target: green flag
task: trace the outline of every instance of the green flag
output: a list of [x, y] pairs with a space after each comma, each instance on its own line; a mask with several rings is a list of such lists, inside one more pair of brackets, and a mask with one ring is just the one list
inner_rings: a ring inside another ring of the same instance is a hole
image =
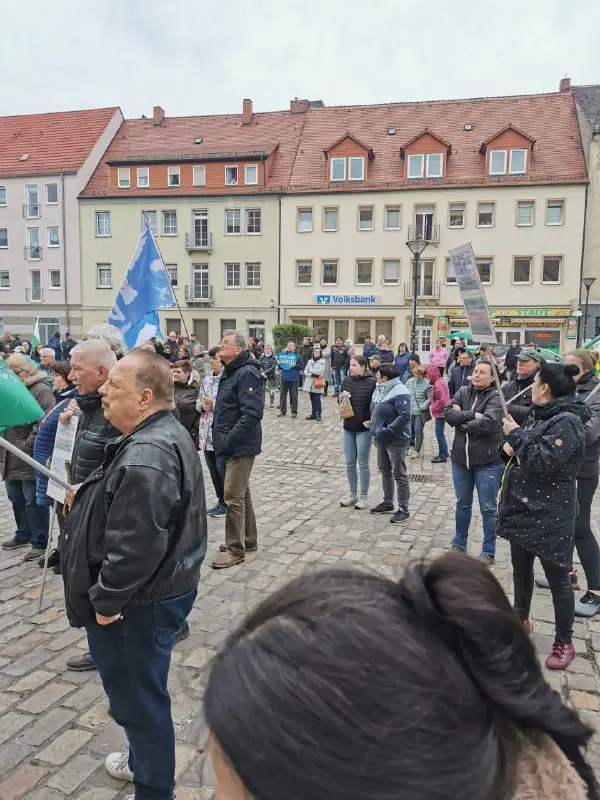
[[38, 344], [40, 344], [40, 340], [39, 335], [40, 337], [39, 326], [39, 317], [36, 319], [34, 324], [33, 335], [31, 339], [31, 349], [30, 353], [32, 356], [34, 352], [35, 354], [35, 349]]
[[31, 393], [10, 368], [0, 358], [0, 429], [27, 424], [40, 420], [43, 416], [43, 411]]

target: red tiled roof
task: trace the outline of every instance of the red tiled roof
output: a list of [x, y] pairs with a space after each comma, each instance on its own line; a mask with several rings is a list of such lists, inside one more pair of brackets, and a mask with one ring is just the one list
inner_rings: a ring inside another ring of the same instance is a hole
[[[66, 112], [0, 117], [0, 176], [38, 175], [43, 174], [74, 173], [82, 166], [96, 142], [114, 115], [118, 111], [118, 107]], [[28, 158], [23, 161], [22, 157], [27, 154]]]
[[334, 148], [347, 138], [351, 139], [358, 144], [367, 151], [371, 151], [371, 147], [365, 143], [349, 132], [345, 132], [345, 133], [338, 137], [334, 142], [324, 149], [324, 152], [327, 154]]
[[452, 145], [448, 142], [443, 139], [433, 131], [427, 127], [426, 127], [414, 135], [411, 139], [401, 146], [400, 150], [404, 150], [423, 136], [427, 134], [438, 141], [445, 146], [450, 149]]
[[492, 134], [488, 139], [483, 142], [482, 147], [482, 153], [486, 146], [502, 135], [504, 133], [510, 130], [515, 131], [523, 137], [528, 140], [533, 144], [535, 143], [535, 139], [522, 130], [518, 127], [512, 124], [508, 124], [498, 131]]

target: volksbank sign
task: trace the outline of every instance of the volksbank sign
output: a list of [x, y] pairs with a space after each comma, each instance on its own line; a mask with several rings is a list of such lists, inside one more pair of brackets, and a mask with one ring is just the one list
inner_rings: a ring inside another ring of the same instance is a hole
[[326, 294], [319, 294], [314, 296], [314, 300], [316, 304], [325, 305], [332, 305], [343, 306], [350, 305], [367, 306], [380, 304], [380, 295], [375, 294], [365, 295], [348, 295]]

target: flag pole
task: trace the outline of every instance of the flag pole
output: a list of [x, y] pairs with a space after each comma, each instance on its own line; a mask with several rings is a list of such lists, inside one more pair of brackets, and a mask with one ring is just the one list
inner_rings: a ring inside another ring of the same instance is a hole
[[180, 315], [187, 338], [190, 339], [190, 337], [185, 320], [183, 316], [181, 308], [175, 292], [173, 289], [171, 282], [170, 277], [166, 268], [165, 262], [161, 252], [155, 235], [150, 224], [150, 220], [144, 211], [144, 216], [148, 225], [149, 230], [154, 243], [160, 255], [163, 266], [171, 287], [171, 291]]
[[49, 556], [50, 552], [53, 532], [57, 511], [57, 501], [55, 500], [52, 507], [50, 519], [48, 537], [45, 554], [39, 601], [38, 604], [38, 613], [40, 613], [42, 606], [45, 584], [47, 573]]
[[4, 448], [23, 461], [32, 468], [43, 474], [44, 476], [53, 481], [69, 492], [73, 490], [72, 486], [66, 482], [59, 476], [52, 472], [11, 443], [7, 441], [4, 437], [0, 436], [0, 447]]

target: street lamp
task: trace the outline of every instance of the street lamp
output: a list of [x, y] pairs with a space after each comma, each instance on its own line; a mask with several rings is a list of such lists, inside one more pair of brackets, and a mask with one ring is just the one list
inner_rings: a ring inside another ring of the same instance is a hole
[[411, 322], [410, 353], [416, 352], [417, 343], [416, 336], [417, 304], [417, 300], [419, 284], [419, 258], [429, 243], [424, 236], [424, 230], [419, 230], [417, 226], [410, 226], [409, 231], [409, 238], [406, 243], [413, 255], [413, 288], [412, 305]]
[[587, 329], [588, 313], [589, 297], [590, 291], [592, 286], [597, 279], [594, 277], [584, 277], [582, 281], [585, 287], [586, 293], [585, 305], [584, 314], [583, 337], [583, 342], [584, 346], [587, 338]]

